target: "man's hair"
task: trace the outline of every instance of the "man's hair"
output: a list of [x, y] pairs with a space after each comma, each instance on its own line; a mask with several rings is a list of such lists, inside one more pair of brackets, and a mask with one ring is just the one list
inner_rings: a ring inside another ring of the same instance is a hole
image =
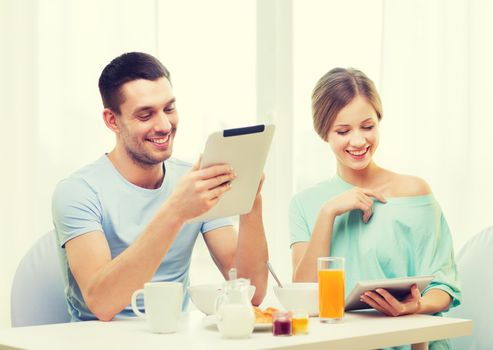
[[334, 68], [324, 75], [317, 83], [312, 94], [312, 105], [313, 123], [315, 130], [323, 140], [328, 141], [328, 133], [336, 118], [340, 111], [347, 105], [357, 96], [361, 96], [367, 100], [372, 106], [376, 113], [379, 120], [382, 118], [382, 106], [380, 98], [373, 81], [368, 78], [363, 72], [353, 68]]
[[121, 113], [120, 107], [125, 98], [120, 88], [126, 83], [130, 81], [141, 79], [149, 80], [153, 81], [158, 79], [164, 77], [170, 81], [170, 75], [168, 71], [160, 61], [154, 57], [148, 54], [139, 52], [132, 52], [123, 54], [114, 59], [105, 67], [100, 76], [98, 84], [104, 107], [109, 109], [118, 114]]

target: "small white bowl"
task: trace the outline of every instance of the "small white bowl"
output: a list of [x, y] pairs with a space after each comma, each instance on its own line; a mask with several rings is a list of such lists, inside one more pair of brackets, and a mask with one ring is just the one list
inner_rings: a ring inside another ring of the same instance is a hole
[[283, 288], [274, 285], [274, 292], [281, 305], [288, 311], [299, 310], [304, 310], [311, 316], [318, 316], [319, 312], [318, 287], [318, 283], [292, 283], [288, 284], [283, 284]]
[[[215, 312], [215, 303], [217, 296], [221, 294], [222, 288], [222, 283], [216, 284], [206, 284], [191, 286], [188, 287], [189, 292], [191, 300], [194, 304], [199, 310], [207, 315], [213, 315]], [[251, 300], [255, 292], [255, 286], [251, 285], [249, 287], [249, 296]]]

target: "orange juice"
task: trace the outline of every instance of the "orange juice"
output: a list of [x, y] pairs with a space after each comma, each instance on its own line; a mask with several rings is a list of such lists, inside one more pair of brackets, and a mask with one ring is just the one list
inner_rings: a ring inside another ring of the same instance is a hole
[[342, 319], [344, 315], [344, 270], [332, 269], [322, 269], [318, 271], [319, 291], [319, 316], [321, 320], [326, 319]]

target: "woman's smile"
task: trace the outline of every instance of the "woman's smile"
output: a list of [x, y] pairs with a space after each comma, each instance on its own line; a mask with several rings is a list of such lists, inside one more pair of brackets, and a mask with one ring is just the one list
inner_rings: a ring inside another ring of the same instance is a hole
[[346, 151], [353, 159], [358, 160], [364, 159], [366, 155], [369, 151], [370, 150], [370, 146], [366, 146], [366, 147], [361, 149], [355, 150], [346, 150]]

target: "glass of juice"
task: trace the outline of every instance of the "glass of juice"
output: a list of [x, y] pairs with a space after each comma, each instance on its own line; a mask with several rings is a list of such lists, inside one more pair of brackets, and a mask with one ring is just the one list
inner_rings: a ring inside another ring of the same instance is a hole
[[318, 268], [319, 298], [319, 317], [321, 322], [326, 322], [331, 323], [340, 320], [344, 317], [344, 257], [319, 257], [317, 262]]

